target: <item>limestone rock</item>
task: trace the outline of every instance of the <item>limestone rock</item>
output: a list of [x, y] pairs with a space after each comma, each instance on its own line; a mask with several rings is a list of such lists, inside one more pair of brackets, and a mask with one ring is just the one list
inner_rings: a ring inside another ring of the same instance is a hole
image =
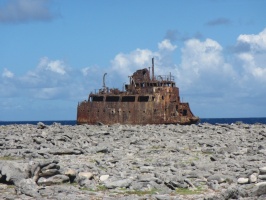
[[107, 179], [108, 181], [109, 175], [101, 175], [100, 177], [100, 181], [105, 182]]
[[266, 166], [264, 167], [259, 168], [260, 174], [266, 174]]
[[256, 173], [254, 173], [250, 175], [249, 178], [249, 183], [256, 183], [257, 182], [257, 178], [258, 174]]
[[126, 188], [130, 186], [132, 182], [132, 179], [121, 179], [123, 180], [119, 180], [107, 182], [104, 183], [105, 187], [109, 189], [118, 188]]
[[249, 178], [240, 178], [237, 180], [238, 184], [245, 184], [249, 183]]
[[17, 193], [21, 193], [32, 197], [40, 197], [40, 194], [38, 192], [38, 187], [36, 183], [33, 179], [23, 179], [21, 180], [14, 185], [16, 185], [16, 189]]
[[255, 185], [255, 186], [253, 190], [253, 195], [256, 196], [265, 195], [266, 193], [266, 182], [261, 182], [256, 184]]
[[51, 185], [64, 183], [69, 182], [69, 177], [65, 175], [61, 175], [60, 174], [47, 178], [42, 177], [40, 178], [39, 179], [37, 183], [39, 185], [44, 186], [42, 185], [46, 186], [50, 186]]

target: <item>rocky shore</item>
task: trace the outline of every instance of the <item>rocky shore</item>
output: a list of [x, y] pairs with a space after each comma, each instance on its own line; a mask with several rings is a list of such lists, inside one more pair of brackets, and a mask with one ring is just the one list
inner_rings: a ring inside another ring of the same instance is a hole
[[261, 200], [266, 199], [266, 124], [260, 124], [249, 125], [241, 123], [231, 124], [201, 124], [188, 126], [174, 125], [148, 125], [144, 126], [114, 125], [110, 126], [102, 125], [94, 126], [90, 125], [70, 126], [55, 123], [49, 127], [41, 122], [36, 125], [12, 125], [0, 126], [0, 199], [21, 199], [25, 200], [34, 199], [80, 199], [111, 199], [156, 199], [161, 200], [174, 199], [178, 200], [189, 199], [219, 200], [230, 199], [257, 199]]

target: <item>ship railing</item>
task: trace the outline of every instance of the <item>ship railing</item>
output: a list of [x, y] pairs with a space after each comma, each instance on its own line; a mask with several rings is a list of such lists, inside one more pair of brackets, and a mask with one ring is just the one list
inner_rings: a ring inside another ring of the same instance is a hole
[[154, 80], [161, 81], [174, 81], [175, 77], [174, 79], [174, 76], [170, 75], [158, 75], [154, 77], [156, 79]]
[[122, 92], [118, 89], [116, 88], [112, 88], [104, 87], [106, 88], [96, 89], [92, 92], [89, 94], [118, 94]]

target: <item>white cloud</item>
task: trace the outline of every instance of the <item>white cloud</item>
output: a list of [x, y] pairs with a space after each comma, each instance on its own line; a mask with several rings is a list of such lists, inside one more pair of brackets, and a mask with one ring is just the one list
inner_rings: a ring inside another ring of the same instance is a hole
[[115, 57], [111, 62], [111, 71], [114, 71], [114, 73], [117, 73], [123, 77], [127, 77], [127, 76], [132, 74], [136, 70], [141, 68], [145, 68], [151, 66], [151, 61], [152, 57], [157, 56], [158, 56], [158, 53], [152, 51], [147, 49], [135, 49], [137, 50], [131, 52], [128, 54], [120, 53], [117, 55]]
[[241, 67], [244, 69], [244, 76], [246, 80], [251, 80], [257, 82], [257, 81], [266, 83], [266, 64], [265, 66], [266, 60], [266, 29], [265, 29], [257, 35], [253, 34], [249, 35], [245, 34], [241, 35], [237, 38], [237, 46], [247, 46], [250, 48], [245, 48], [244, 52], [237, 53], [236, 55], [240, 62]]
[[250, 50], [253, 52], [258, 51], [266, 51], [266, 27], [263, 31], [256, 35], [254, 34], [249, 35], [247, 34], [242, 34], [237, 38], [237, 42], [240, 43], [248, 44], [250, 46]]
[[8, 69], [4, 68], [4, 70], [2, 74], [2, 77], [11, 78], [15, 77], [14, 76], [14, 74], [10, 71]]
[[163, 40], [162, 42], [158, 43], [158, 46], [159, 50], [164, 50], [173, 51], [178, 47], [175, 45], [171, 44], [170, 40], [168, 39]]
[[43, 70], [47, 70], [62, 75], [66, 74], [66, 67], [63, 61], [59, 60], [50, 60], [46, 57], [45, 57], [41, 59], [39, 64], [38, 67]]
[[[236, 75], [230, 63], [226, 63], [223, 56], [222, 51], [223, 49], [219, 43], [215, 41], [210, 39], [206, 39], [205, 41], [201, 41], [197, 39], [191, 39], [186, 41], [184, 46], [182, 49], [181, 63], [178, 69], [179, 73], [178, 79], [180, 80], [180, 84], [186, 88], [190, 88], [197, 83], [195, 87], [214, 87], [228, 81], [228, 79], [233, 79]], [[213, 81], [217, 82], [212, 85], [211, 82]]]
[[52, 12], [50, 8], [50, 0], [8, 0], [0, 9], [0, 22], [5, 23], [23, 23], [31, 21], [49, 21], [53, 19], [58, 16], [58, 15]]

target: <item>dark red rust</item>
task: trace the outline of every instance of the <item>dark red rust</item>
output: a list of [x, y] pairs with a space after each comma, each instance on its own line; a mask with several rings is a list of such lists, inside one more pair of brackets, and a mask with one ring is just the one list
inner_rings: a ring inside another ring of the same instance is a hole
[[146, 69], [137, 70], [130, 78], [129, 84], [124, 85], [126, 91], [121, 91], [117, 89], [110, 89], [105, 86], [105, 74], [103, 78], [103, 88], [95, 93], [91, 93], [87, 101], [79, 102], [77, 110], [77, 124], [93, 124], [102, 123], [108, 125], [117, 123], [124, 124], [179, 124], [186, 125], [198, 123], [199, 118], [194, 116], [190, 109], [189, 104], [180, 101], [179, 88], [175, 86], [174, 77], [170, 75], [162, 76], [154, 76], [154, 67], [152, 64], [152, 76], [150, 79], [150, 71]]

